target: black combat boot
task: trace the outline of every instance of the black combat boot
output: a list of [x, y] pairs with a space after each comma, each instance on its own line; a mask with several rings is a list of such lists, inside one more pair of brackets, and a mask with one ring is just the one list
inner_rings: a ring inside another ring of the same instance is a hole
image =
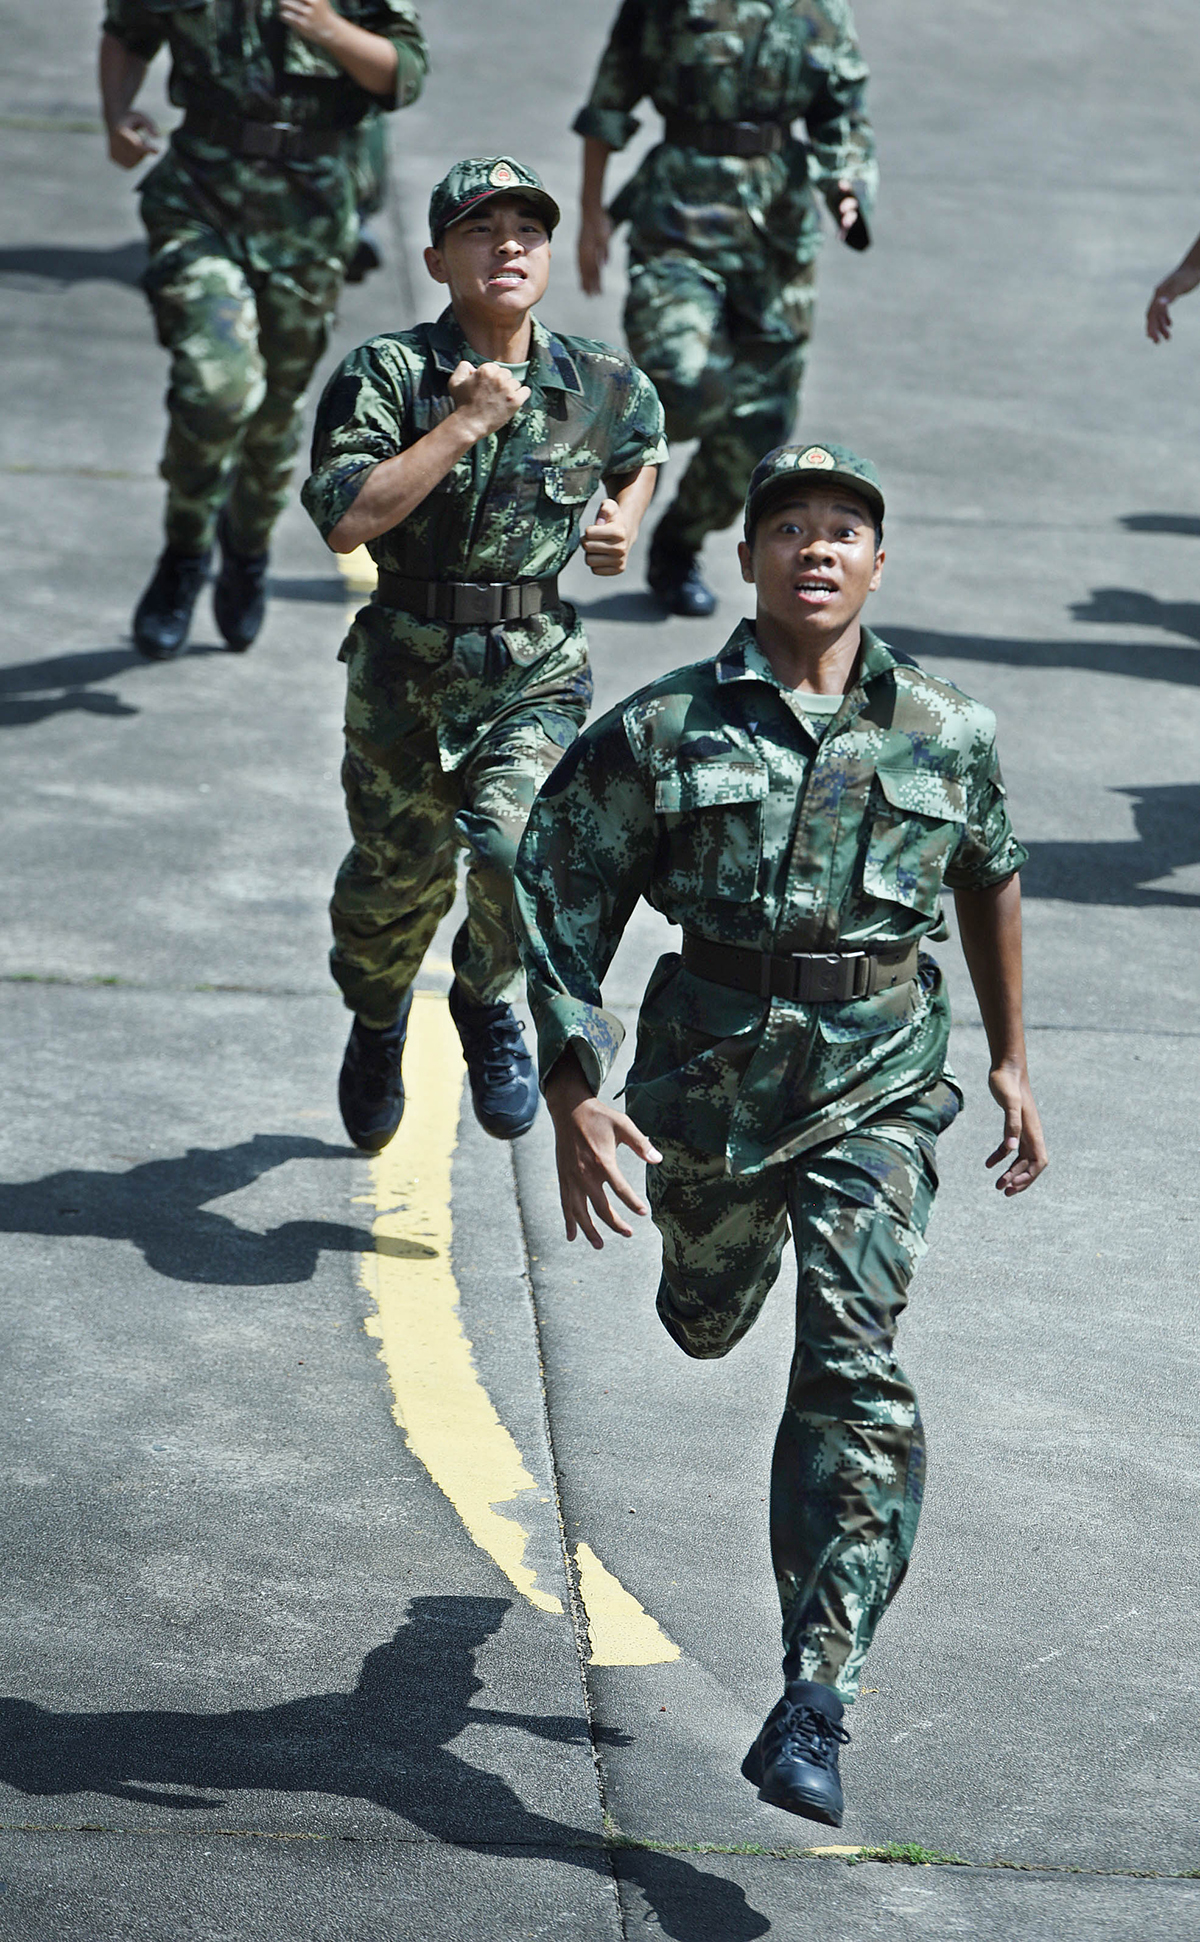
[[533, 1063], [524, 1041], [522, 1026], [507, 1003], [480, 1006], [469, 1002], [456, 979], [449, 994], [449, 1009], [462, 1043], [476, 1118], [487, 1133], [498, 1139], [513, 1140], [527, 1131], [536, 1117], [539, 1094]]
[[152, 659], [171, 659], [181, 653], [186, 644], [195, 604], [208, 571], [210, 552], [197, 555], [183, 554], [168, 546], [161, 555], [152, 578], [135, 609], [132, 626], [134, 646], [144, 657]]
[[339, 1079], [338, 1092], [340, 1110], [347, 1133], [355, 1145], [368, 1152], [378, 1152], [391, 1140], [401, 1123], [405, 1102], [401, 1065], [412, 998], [411, 990], [406, 996], [395, 1024], [383, 1030], [370, 1029], [356, 1018], [347, 1043]]
[[716, 598], [701, 576], [696, 553], [675, 539], [660, 526], [651, 540], [647, 570], [648, 585], [669, 612], [684, 617], [703, 618], [713, 614], [717, 606]]
[[844, 1804], [838, 1766], [838, 1747], [849, 1742], [850, 1736], [841, 1725], [845, 1707], [833, 1689], [807, 1680], [788, 1683], [783, 1698], [769, 1715], [741, 1766], [744, 1777], [759, 1789], [759, 1798], [784, 1810], [838, 1828], [842, 1823]]
[[266, 608], [266, 581], [270, 554], [266, 551], [253, 555], [245, 555], [236, 551], [230, 539], [226, 517], [223, 511], [218, 522], [218, 538], [221, 550], [222, 562], [213, 595], [214, 614], [219, 629], [230, 650], [243, 653], [252, 645], [262, 627]]

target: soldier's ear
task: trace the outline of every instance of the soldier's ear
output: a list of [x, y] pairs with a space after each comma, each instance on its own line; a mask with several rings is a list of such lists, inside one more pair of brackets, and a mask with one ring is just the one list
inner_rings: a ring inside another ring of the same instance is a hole
[[881, 546], [876, 551], [874, 568], [868, 591], [873, 593], [880, 585], [886, 554]]
[[743, 581], [749, 584], [755, 584], [755, 578], [753, 568], [751, 547], [744, 539], [738, 542], [738, 555]]
[[449, 280], [440, 249], [429, 245], [424, 250], [424, 260], [428, 271], [432, 279], [439, 284], [447, 284]]

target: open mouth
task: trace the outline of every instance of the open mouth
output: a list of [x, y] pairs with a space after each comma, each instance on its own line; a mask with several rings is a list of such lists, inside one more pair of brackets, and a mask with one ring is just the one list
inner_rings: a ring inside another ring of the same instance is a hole
[[817, 577], [811, 577], [797, 581], [794, 585], [794, 590], [798, 596], [807, 602], [820, 604], [836, 596], [838, 590], [836, 584], [830, 580]]
[[488, 279], [488, 287], [505, 289], [519, 287], [526, 279], [526, 273], [521, 269], [513, 266], [494, 272]]

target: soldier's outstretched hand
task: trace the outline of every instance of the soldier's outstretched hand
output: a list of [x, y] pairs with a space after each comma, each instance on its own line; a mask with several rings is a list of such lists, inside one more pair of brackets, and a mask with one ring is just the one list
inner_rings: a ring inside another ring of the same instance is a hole
[[135, 109], [128, 109], [108, 131], [108, 148], [111, 161], [126, 169], [133, 169], [150, 156], [158, 152], [160, 132], [153, 118]]
[[625, 1145], [650, 1165], [663, 1157], [629, 1117], [592, 1095], [576, 1058], [569, 1051], [560, 1059], [545, 1086], [545, 1098], [555, 1127], [557, 1172], [567, 1240], [572, 1242], [580, 1229], [593, 1247], [600, 1250], [604, 1244], [596, 1225], [596, 1218], [617, 1234], [630, 1238], [633, 1230], [608, 1200], [608, 1189], [636, 1215], [646, 1216], [649, 1207], [624, 1178], [617, 1161], [618, 1146]]
[[531, 394], [529, 387], [520, 383], [511, 371], [500, 363], [486, 362], [476, 367], [464, 358], [448, 379], [448, 389], [456, 414], [461, 414], [478, 439], [500, 429], [512, 419]]
[[621, 574], [627, 565], [632, 538], [624, 513], [616, 500], [606, 497], [598, 509], [595, 523], [585, 529], [582, 537], [585, 560], [592, 573], [601, 576], [611, 576]]
[[1048, 1157], [1039, 1116], [1024, 1065], [998, 1064], [989, 1072], [989, 1086], [993, 1096], [1004, 1112], [1004, 1132], [1000, 1145], [986, 1158], [985, 1167], [992, 1168], [1007, 1162], [995, 1185], [1008, 1198], [1026, 1190], [1047, 1166]]
[[603, 272], [608, 260], [613, 224], [606, 212], [602, 209], [585, 211], [581, 217], [577, 245], [577, 257], [581, 286], [586, 295], [599, 295], [602, 289]]

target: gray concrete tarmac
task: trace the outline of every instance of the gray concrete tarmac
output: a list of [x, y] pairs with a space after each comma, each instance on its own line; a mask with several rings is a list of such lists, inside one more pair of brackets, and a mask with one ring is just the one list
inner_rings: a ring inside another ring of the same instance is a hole
[[[185, 660], [148, 667], [129, 648], [129, 614], [159, 545], [162, 358], [136, 285], [141, 245], [131, 182], [107, 165], [94, 123], [92, 5], [0, 6], [0, 314], [7, 380], [0, 424], [0, 728], [7, 764], [0, 986], [6, 1038], [0, 1179], [5, 1406], [1, 1416], [0, 1938], [5, 1942], [250, 1942], [666, 1935], [688, 1942], [1194, 1937], [1199, 1931], [1193, 1174], [1200, 801], [1200, 296], [1179, 307], [1175, 342], [1153, 351], [1141, 332], [1146, 298], [1195, 235], [1197, 40], [1183, 0], [1067, 0], [1052, 10], [991, 0], [857, 0], [884, 168], [875, 248], [862, 259], [828, 246], [802, 426], [874, 455], [888, 487], [888, 567], [871, 618], [885, 637], [995, 708], [1015, 822], [1033, 852], [1025, 875], [1031, 1056], [1054, 1162], [1031, 1196], [1003, 1203], [981, 1168], [994, 1133], [979, 1022], [956, 946], [946, 946], [967, 1110], [942, 1148], [943, 1191], [902, 1338], [931, 1439], [930, 1489], [910, 1580], [878, 1635], [845, 1757], [847, 1845], [911, 1844], [958, 1864], [918, 1867], [804, 1854], [826, 1831], [759, 1806], [736, 1768], [779, 1680], [764, 1482], [789, 1354], [789, 1277], [728, 1363], [688, 1363], [657, 1327], [654, 1234], [592, 1254], [561, 1240], [545, 1121], [511, 1155], [464, 1120], [453, 1172], [453, 1263], [480, 1380], [529, 1469], [529, 1558], [565, 1610], [536, 1611], [472, 1537], [397, 1428], [358, 1266], [374, 1245], [367, 1164], [344, 1143], [333, 1092], [346, 1020], [324, 970], [326, 893], [345, 839], [338, 785], [342, 582], [297, 504], [280, 523], [269, 624], [249, 656], [225, 654], [205, 608]], [[420, 251], [428, 186], [460, 154], [510, 150], [541, 168], [567, 212], [546, 317], [566, 329], [619, 337], [622, 249], [596, 302], [573, 285], [575, 114], [607, 25], [603, 9], [433, 0], [423, 10], [437, 65], [423, 101], [395, 121], [387, 268], [347, 297], [325, 368], [360, 338], [431, 311]], [[594, 645], [599, 706], [719, 642], [745, 608], [730, 534], [709, 544], [719, 626], [661, 619], [634, 570], [614, 587], [569, 569]], [[563, 1541], [588, 1544], [681, 1651], [671, 1663], [593, 1665]], [[606, 987], [627, 1024], [668, 930], [638, 913]], [[421, 982], [444, 991], [449, 923]]]

